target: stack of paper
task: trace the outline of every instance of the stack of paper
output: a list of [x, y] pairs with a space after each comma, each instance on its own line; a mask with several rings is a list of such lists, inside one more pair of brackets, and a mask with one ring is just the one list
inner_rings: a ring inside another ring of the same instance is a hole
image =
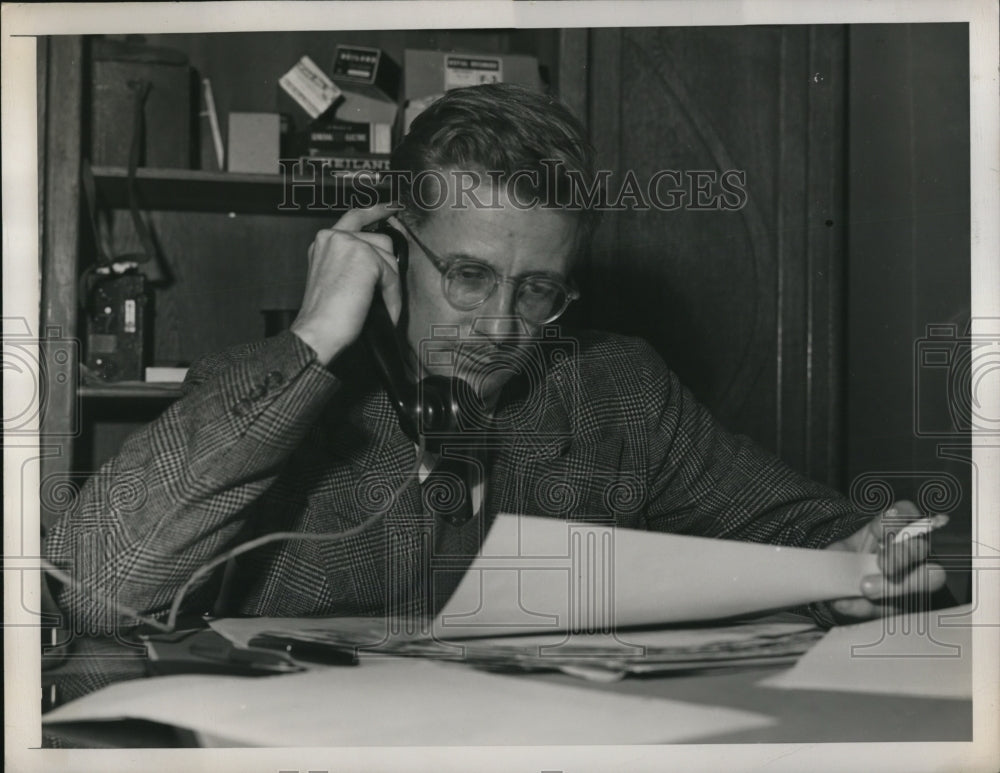
[[453, 664], [387, 657], [354, 667], [334, 667], [296, 675], [255, 678], [207, 676], [176, 676], [120, 683], [72, 702], [45, 715], [45, 723], [138, 718], [188, 728], [223, 745], [326, 747], [330, 746], [398, 746], [594, 744], [641, 744], [691, 741], [717, 734], [772, 725], [773, 719], [745, 711], [587, 689], [483, 673]]
[[429, 637], [391, 635], [383, 620], [361, 618], [284, 620], [272, 618], [255, 620], [228, 619], [211, 622], [214, 629], [242, 647], [256, 633], [266, 633], [300, 641], [316, 642], [369, 656], [393, 655], [457, 661], [495, 671], [537, 671], [556, 670], [604, 682], [629, 675], [724, 667], [791, 664], [823, 635], [811, 622], [752, 621], [716, 627], [646, 629], [630, 629], [609, 633], [572, 633], [521, 635], [443, 641]]

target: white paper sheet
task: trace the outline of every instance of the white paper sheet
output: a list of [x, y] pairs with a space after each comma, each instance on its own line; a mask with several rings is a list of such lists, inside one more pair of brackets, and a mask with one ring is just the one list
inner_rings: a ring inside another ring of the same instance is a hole
[[[551, 647], [571, 643], [573, 647], [604, 649], [617, 645], [622, 648], [643, 647], [656, 649], [685, 647], [690, 648], [741, 643], [762, 637], [780, 637], [815, 629], [815, 624], [807, 620], [786, 620], [770, 617], [760, 620], [749, 620], [730, 625], [681, 628], [622, 630], [612, 635], [588, 634], [569, 635], [564, 632], [527, 634], [470, 640], [467, 646], [485, 647], [490, 646], [522, 648]], [[348, 641], [359, 646], [384, 642], [388, 636], [388, 624], [384, 618], [334, 617], [281, 618], [261, 617], [257, 618], [220, 618], [209, 622], [210, 627], [237, 646], [245, 647], [254, 636], [267, 632], [294, 637], [298, 635], [308, 639], [330, 634], [338, 641]]]
[[598, 630], [634, 625], [676, 623], [718, 619], [823, 600], [858, 596], [862, 576], [878, 572], [875, 555], [796, 548], [650, 532], [527, 516], [499, 515], [480, 552], [434, 624], [434, 635], [442, 639], [567, 630]]
[[965, 621], [948, 618], [964, 618], [970, 610], [969, 605], [951, 609], [901, 615], [833, 629], [789, 670], [764, 680], [760, 684], [768, 687], [877, 693], [935, 698], [972, 699], [971, 627]]
[[333, 667], [296, 675], [252, 678], [205, 676], [178, 676], [118, 683], [52, 711], [43, 718], [46, 723], [103, 719], [140, 718], [192, 729], [218, 744], [311, 747], [351, 745], [506, 745], [663, 743], [689, 741], [715, 734], [772, 725], [773, 719], [750, 712], [556, 685], [528, 677], [499, 676], [475, 671], [464, 666], [413, 659], [384, 659], [367, 660], [357, 667]]

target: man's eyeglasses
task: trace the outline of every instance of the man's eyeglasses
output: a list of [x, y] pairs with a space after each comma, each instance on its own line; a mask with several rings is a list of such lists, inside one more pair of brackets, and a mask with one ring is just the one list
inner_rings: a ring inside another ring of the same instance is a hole
[[577, 290], [558, 280], [543, 274], [534, 274], [516, 278], [501, 276], [487, 263], [469, 259], [445, 260], [431, 250], [400, 220], [407, 233], [421, 249], [442, 276], [442, 290], [445, 297], [454, 308], [463, 311], [470, 311], [484, 304], [493, 294], [501, 282], [513, 282], [515, 286], [515, 311], [526, 323], [540, 325], [552, 322], [563, 314], [571, 302], [581, 296]]

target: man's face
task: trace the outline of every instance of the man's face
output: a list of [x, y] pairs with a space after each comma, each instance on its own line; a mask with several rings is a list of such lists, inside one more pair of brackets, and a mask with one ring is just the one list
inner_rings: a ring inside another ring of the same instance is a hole
[[[524, 348], [524, 337], [516, 334], [522, 330], [530, 339], [539, 329], [519, 319], [515, 310], [516, 282], [500, 281], [493, 294], [480, 307], [467, 311], [454, 308], [443, 294], [442, 275], [431, 259], [410, 236], [409, 269], [406, 279], [409, 305], [408, 343], [419, 357], [422, 341], [433, 339], [433, 349], [454, 351], [453, 365], [446, 362], [448, 357], [423, 358], [420, 375], [436, 374], [462, 377], [484, 397], [494, 396], [513, 375], [517, 348]], [[572, 216], [555, 210], [520, 209], [503, 193], [486, 184], [473, 192], [477, 201], [500, 206], [479, 208], [467, 197], [465, 210], [453, 206], [454, 201], [430, 214], [424, 222], [412, 229], [420, 242], [446, 264], [459, 259], [471, 259], [490, 265], [499, 277], [515, 279], [539, 273], [567, 282], [576, 243], [576, 222]], [[439, 326], [458, 332], [458, 340], [449, 343]], [[432, 326], [438, 329], [432, 336]]]

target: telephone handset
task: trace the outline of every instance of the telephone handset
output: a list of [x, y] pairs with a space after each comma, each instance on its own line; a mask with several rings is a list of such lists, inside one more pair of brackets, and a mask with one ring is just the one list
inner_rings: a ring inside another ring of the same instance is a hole
[[[469, 400], [474, 399], [470, 385], [460, 378], [435, 375], [426, 376], [416, 385], [407, 375], [404, 356], [407, 344], [401, 333], [393, 323], [380, 291], [377, 287], [361, 337], [363, 343], [373, 360], [383, 384], [398, 415], [403, 432], [415, 443], [419, 443], [422, 435], [425, 448], [437, 453], [444, 443], [461, 442], [463, 405], [470, 405]], [[396, 257], [404, 306], [406, 302], [405, 281], [408, 265], [408, 242], [402, 233], [384, 220], [362, 230], [387, 236], [392, 240], [393, 252]]]

